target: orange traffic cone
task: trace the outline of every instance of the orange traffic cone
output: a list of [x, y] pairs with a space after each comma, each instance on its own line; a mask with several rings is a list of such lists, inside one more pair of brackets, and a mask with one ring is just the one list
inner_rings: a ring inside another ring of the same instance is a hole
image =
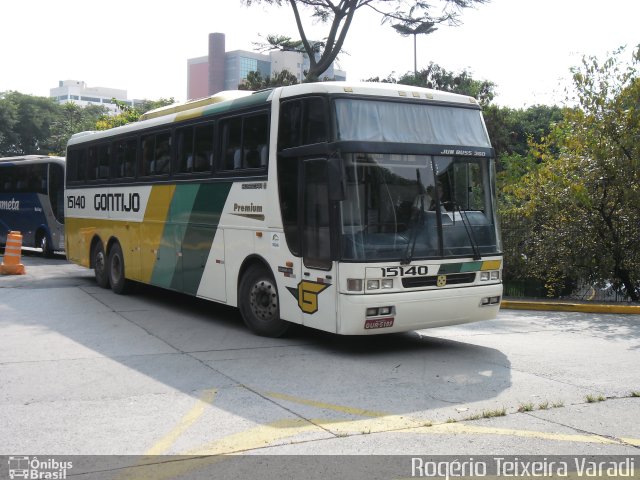
[[21, 257], [22, 236], [20, 232], [16, 231], [11, 231], [7, 236], [5, 251], [2, 263], [0, 266], [0, 274], [7, 275], [20, 275], [25, 274], [25, 270], [24, 265], [20, 263]]

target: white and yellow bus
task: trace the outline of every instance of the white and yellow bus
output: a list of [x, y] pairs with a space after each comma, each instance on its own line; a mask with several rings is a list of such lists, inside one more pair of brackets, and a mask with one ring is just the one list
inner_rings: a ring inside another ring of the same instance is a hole
[[132, 282], [141, 282], [238, 307], [247, 326], [259, 335], [279, 336], [293, 323], [339, 334], [380, 334], [456, 324], [494, 318], [502, 297], [500, 236], [496, 216], [494, 156], [478, 103], [473, 98], [403, 85], [330, 82], [290, 86], [226, 98], [224, 93], [205, 101], [160, 109], [138, 122], [106, 131], [77, 134], [69, 140], [67, 156], [66, 211], [66, 249], [69, 260], [94, 269], [97, 284], [123, 294]]

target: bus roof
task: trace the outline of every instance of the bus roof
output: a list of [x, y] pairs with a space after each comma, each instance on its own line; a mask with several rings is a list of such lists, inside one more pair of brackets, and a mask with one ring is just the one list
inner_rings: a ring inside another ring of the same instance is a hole
[[254, 92], [251, 91], [243, 90], [232, 90], [219, 92], [214, 95], [207, 97], [189, 101], [184, 103], [176, 103], [149, 111], [141, 115], [139, 120], [141, 121], [162, 116], [173, 113], [176, 113], [230, 100], [250, 95]]
[[392, 98], [399, 98], [456, 104], [462, 106], [472, 105], [479, 108], [476, 100], [472, 97], [413, 86], [387, 83], [363, 82], [315, 82], [274, 88], [255, 92], [247, 91], [225, 91], [204, 99], [162, 107], [146, 113], [136, 122], [104, 131], [91, 131], [74, 134], [67, 144], [72, 145], [102, 138], [106, 138], [116, 134], [121, 134], [180, 121], [202, 117], [217, 113], [223, 113], [270, 102], [273, 98], [286, 98], [311, 94], [335, 94], [373, 96]]
[[61, 163], [65, 163], [65, 158], [56, 156], [34, 155], [25, 155], [21, 156], [6, 157], [0, 158], [0, 163], [23, 163], [44, 163], [48, 162]]
[[328, 82], [306, 83], [284, 87], [278, 87], [281, 91], [279, 95], [282, 98], [314, 93], [363, 95], [389, 97], [394, 98], [411, 98], [450, 103], [455, 103], [463, 105], [476, 105], [478, 104], [475, 98], [468, 96], [431, 89], [414, 86], [391, 83], [367, 82], [344, 82]]

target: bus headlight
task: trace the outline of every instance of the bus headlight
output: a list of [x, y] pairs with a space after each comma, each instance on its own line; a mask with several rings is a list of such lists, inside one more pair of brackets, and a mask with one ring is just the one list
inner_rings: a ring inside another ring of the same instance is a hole
[[384, 289], [392, 289], [393, 287], [393, 279], [382, 279], [381, 284], [381, 288]]
[[347, 281], [347, 290], [350, 291], [355, 291], [359, 292], [362, 291], [363, 284], [363, 280], [361, 279], [348, 278]]
[[376, 290], [380, 288], [380, 280], [367, 280], [366, 285], [367, 290]]
[[486, 281], [493, 280], [491, 281], [499, 280], [500, 278], [500, 271], [483, 271], [481, 272], [480, 273], [480, 281]]

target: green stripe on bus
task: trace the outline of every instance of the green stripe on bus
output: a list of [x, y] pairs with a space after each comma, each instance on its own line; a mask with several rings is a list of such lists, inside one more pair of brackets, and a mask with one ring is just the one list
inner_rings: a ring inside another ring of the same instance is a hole
[[181, 270], [180, 259], [180, 245], [184, 236], [185, 225], [188, 221], [199, 188], [197, 184], [176, 186], [171, 202], [165, 223], [151, 279], [152, 284], [163, 287], [181, 289], [175, 286], [174, 275]]
[[439, 269], [438, 274], [447, 274], [469, 272], [473, 272], [481, 270], [482, 266], [482, 262], [465, 262], [463, 263], [452, 263], [442, 264]]
[[182, 283], [181, 290], [186, 293], [196, 295], [219, 223], [222, 212], [233, 182], [201, 184], [194, 202], [182, 245]]

